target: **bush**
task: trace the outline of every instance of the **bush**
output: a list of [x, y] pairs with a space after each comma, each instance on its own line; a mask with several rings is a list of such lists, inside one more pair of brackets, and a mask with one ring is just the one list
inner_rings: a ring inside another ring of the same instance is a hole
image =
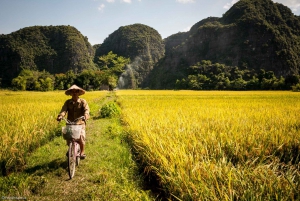
[[109, 118], [118, 116], [121, 112], [121, 110], [119, 106], [114, 102], [107, 102], [109, 103], [104, 104], [101, 109], [100, 112], [100, 116], [104, 118], [108, 117]]
[[297, 84], [293, 86], [292, 87], [292, 91], [296, 92], [300, 92], [300, 83]]

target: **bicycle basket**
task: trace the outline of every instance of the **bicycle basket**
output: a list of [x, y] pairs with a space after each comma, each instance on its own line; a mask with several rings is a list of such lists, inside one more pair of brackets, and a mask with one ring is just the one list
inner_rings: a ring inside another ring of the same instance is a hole
[[63, 138], [66, 140], [69, 140], [73, 138], [74, 139], [79, 139], [81, 134], [82, 129], [82, 125], [67, 125], [64, 127], [62, 127]]

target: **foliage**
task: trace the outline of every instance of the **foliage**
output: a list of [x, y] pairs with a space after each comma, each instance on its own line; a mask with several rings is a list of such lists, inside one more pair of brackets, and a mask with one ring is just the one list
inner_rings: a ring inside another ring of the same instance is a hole
[[107, 55], [104, 55], [100, 56], [98, 61], [100, 70], [110, 70], [108, 71], [112, 74], [114, 74], [119, 77], [124, 71], [124, 69], [125, 65], [130, 63], [130, 59], [128, 58], [123, 57], [113, 53], [111, 50]]
[[52, 91], [54, 88], [54, 76], [53, 76], [49, 73], [45, 71], [39, 72], [38, 71], [22, 70], [19, 75], [19, 76], [13, 79], [12, 82], [12, 86], [17, 90], [27, 90], [32, 91], [30, 90], [41, 91]]
[[296, 92], [300, 92], [300, 83], [297, 84], [293, 86], [292, 87], [292, 91]]
[[[253, 70], [258, 74], [261, 68], [268, 72], [272, 71], [278, 80], [269, 82], [269, 81], [264, 82], [262, 88], [280, 88], [278, 83], [282, 76], [285, 79], [290, 76], [300, 74], [300, 55], [299, 51], [300, 47], [300, 18], [294, 15], [288, 7], [270, 0], [240, 0], [231, 7], [221, 18], [211, 17], [202, 20], [196, 23], [188, 32], [175, 34], [165, 39], [166, 54], [164, 58], [154, 67], [153, 74], [150, 78], [151, 88], [158, 89], [166, 88], [172, 89], [176, 80], [186, 79], [190, 73], [184, 70], [193, 65], [198, 61], [209, 60], [215, 63], [221, 63], [230, 66], [238, 67], [239, 70], [249, 70], [253, 77], [254, 75]], [[232, 85], [237, 85], [232, 88], [244, 88], [241, 79], [234, 81], [239, 78], [230, 79]], [[289, 90], [293, 84], [285, 86]], [[247, 82], [248, 78], [243, 77], [243, 80]]]
[[175, 83], [175, 88], [178, 89], [211, 90], [277, 90], [290, 89], [290, 83], [298, 83], [297, 75], [290, 79], [289, 83], [286, 83], [285, 79], [281, 75], [278, 79], [275, 75], [273, 71], [266, 71], [262, 69], [258, 72], [254, 71], [250, 71], [246, 69], [242, 70], [237, 67], [227, 66], [223, 64], [218, 63], [214, 64], [210, 61], [204, 60], [193, 65], [189, 67], [189, 75], [186, 77], [181, 79], [177, 79]]
[[104, 71], [103, 84], [108, 85], [110, 90], [112, 90], [117, 87], [118, 77], [122, 76], [121, 75], [125, 70], [126, 65], [130, 63], [130, 59], [128, 58], [123, 57], [113, 53], [111, 50], [107, 55], [103, 55], [98, 58], [97, 63], [98, 61], [98, 66], [103, 73]]
[[163, 57], [165, 49], [164, 48], [164, 44], [160, 34], [154, 29], [148, 26], [141, 24], [132, 24], [134, 25], [122, 26], [107, 37], [101, 45], [96, 49], [94, 62], [95, 61], [96, 64], [99, 60], [98, 59], [100, 56], [100, 64], [101, 62], [104, 68], [109, 57], [103, 58], [102, 59], [102, 55], [109, 55], [113, 56], [113, 54], [110, 54], [111, 51], [118, 55], [123, 57], [128, 58], [133, 62], [123, 75], [124, 79], [128, 80], [128, 86], [124, 86], [124, 88], [128, 88], [128, 87], [136, 84], [140, 87], [145, 85], [145, 81], [147, 76], [153, 67], [155, 63], [159, 61]]
[[100, 111], [100, 115], [102, 118], [106, 118], [106, 117], [110, 118], [115, 117], [121, 113], [121, 110], [119, 106], [114, 102], [109, 102], [105, 104], [101, 107]]
[[116, 88], [117, 86], [117, 81], [118, 81], [116, 76], [111, 75], [107, 77], [107, 83], [109, 87], [110, 90], [112, 90]]
[[93, 61], [94, 50], [85, 37], [76, 29], [70, 26], [35, 26], [31, 27], [27, 27], [7, 35], [0, 35], [0, 53], [1, 57], [0, 62], [0, 77], [4, 79], [4, 84], [9, 85], [12, 78], [16, 77], [20, 73], [21, 69], [27, 70], [42, 71], [44, 70], [52, 74], [59, 73], [65, 73], [70, 70], [76, 72], [80, 72], [85, 69], [94, 69], [95, 67]]
[[120, 114], [121, 110], [119, 106], [114, 102], [109, 102], [105, 104], [101, 107], [100, 112], [100, 116], [103, 118], [109, 117], [107, 118], [115, 117]]
[[[141, 24], [132, 24], [134, 25], [122, 26], [108, 37], [104, 41], [102, 45], [96, 50], [95, 57], [98, 57], [112, 51], [117, 54], [122, 56], [127, 57], [133, 60], [138, 56], [142, 57], [144, 59], [151, 57], [155, 60], [157, 60], [161, 57], [164, 52], [164, 47], [163, 42], [159, 33], [154, 29], [148, 26]], [[146, 50], [150, 47], [150, 51]], [[142, 51], [146, 51], [143, 53]]]
[[[111, 52], [107, 55], [102, 55], [100, 59], [102, 62], [101, 69], [86, 69], [81, 72], [76, 74], [71, 70], [64, 73], [55, 74], [54, 76], [44, 70], [43, 72], [28, 70], [22, 70], [18, 76], [12, 80], [12, 85], [15, 90], [26, 90], [45, 91], [49, 91], [54, 89], [63, 90], [68, 89], [71, 85], [76, 84], [87, 90], [96, 90], [100, 89], [102, 85], [107, 85], [111, 91], [112, 90], [117, 87], [118, 77], [123, 71], [126, 65], [131, 60], [117, 55]], [[108, 63], [106, 64], [103, 63], [106, 58]]]

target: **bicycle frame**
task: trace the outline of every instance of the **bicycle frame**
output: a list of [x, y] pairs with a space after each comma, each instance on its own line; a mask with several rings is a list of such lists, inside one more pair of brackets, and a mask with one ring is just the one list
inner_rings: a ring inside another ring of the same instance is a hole
[[[69, 143], [68, 154], [68, 171], [70, 179], [71, 179], [74, 177], [75, 173], [75, 167], [79, 165], [80, 161], [80, 152], [81, 152], [79, 143], [75, 140], [77, 139], [72, 138]], [[75, 125], [78, 120], [83, 119], [84, 119], [84, 116], [83, 116], [76, 119], [72, 122], [64, 118], [62, 119], [65, 120], [67, 124], [71, 125]]]

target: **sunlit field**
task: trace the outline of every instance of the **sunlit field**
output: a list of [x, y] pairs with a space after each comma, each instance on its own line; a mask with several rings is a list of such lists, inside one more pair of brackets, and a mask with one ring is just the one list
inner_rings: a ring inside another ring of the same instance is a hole
[[300, 117], [300, 93], [290, 92], [280, 92], [266, 91], [262, 92], [196, 91], [139, 91], [123, 90], [117, 91], [118, 101], [122, 108], [122, 117], [127, 131], [140, 160], [144, 166], [145, 173], [157, 175], [162, 188], [172, 197], [181, 200], [300, 200]]
[[[0, 107], [2, 124], [0, 128], [0, 144], [1, 150], [0, 152], [1, 166], [2, 171], [6, 171], [6, 175], [9, 171], [13, 171], [24, 168], [26, 163], [25, 159], [28, 154], [42, 144], [45, 143], [52, 138], [60, 134], [59, 129], [61, 129], [58, 125], [56, 118], [63, 104], [70, 96], [65, 96], [64, 91], [48, 92], [22, 92], [0, 91]], [[85, 99], [89, 102], [90, 107], [93, 107], [93, 101], [104, 96], [108, 92], [88, 92], [81, 97]]]

